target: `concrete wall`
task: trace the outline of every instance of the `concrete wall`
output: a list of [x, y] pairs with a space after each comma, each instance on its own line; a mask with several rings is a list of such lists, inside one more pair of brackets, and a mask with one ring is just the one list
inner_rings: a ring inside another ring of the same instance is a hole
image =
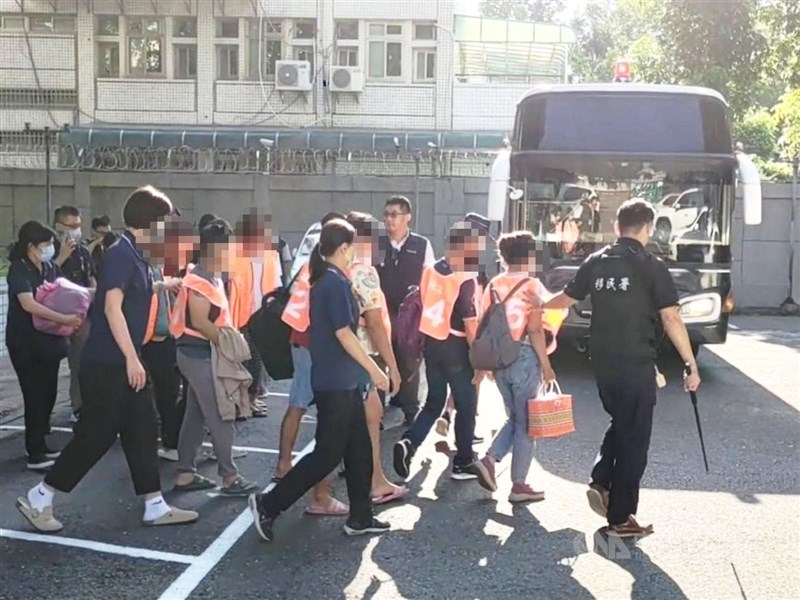
[[[482, 178], [443, 178], [383, 177], [359, 175], [317, 176], [288, 175], [267, 177], [263, 175], [108, 173], [54, 171], [52, 178], [53, 206], [72, 204], [82, 209], [87, 228], [91, 217], [106, 214], [112, 218], [115, 227], [121, 226], [120, 215], [123, 202], [133, 188], [148, 183], [166, 191], [188, 220], [195, 221], [210, 211], [233, 222], [247, 207], [257, 206], [272, 213], [281, 233], [295, 246], [309, 225], [329, 210], [362, 210], [380, 215], [386, 197], [398, 193], [407, 195], [419, 208], [416, 230], [432, 239], [438, 253], [448, 225], [469, 211], [484, 212], [488, 181]], [[764, 184], [763, 223], [757, 227], [743, 226], [741, 202], [737, 203], [733, 233], [733, 257], [732, 273], [735, 297], [739, 306], [778, 306], [790, 295], [789, 280], [791, 250], [794, 245], [795, 288], [800, 282], [800, 227], [796, 228], [790, 244], [792, 213], [791, 184]], [[45, 220], [44, 174], [40, 171], [7, 169], [0, 180], [0, 244], [12, 241], [17, 227], [29, 219]], [[796, 288], [791, 295], [800, 301], [800, 292]]]

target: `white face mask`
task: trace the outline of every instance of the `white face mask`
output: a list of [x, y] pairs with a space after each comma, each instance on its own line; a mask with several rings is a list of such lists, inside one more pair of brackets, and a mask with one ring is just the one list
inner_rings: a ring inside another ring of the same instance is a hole
[[54, 258], [55, 254], [55, 246], [51, 244], [40, 250], [40, 256], [42, 262], [49, 262]]

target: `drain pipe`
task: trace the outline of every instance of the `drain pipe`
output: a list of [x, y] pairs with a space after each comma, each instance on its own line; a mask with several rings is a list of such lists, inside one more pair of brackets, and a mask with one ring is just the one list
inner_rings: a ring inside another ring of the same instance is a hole
[[800, 313], [800, 307], [795, 300], [795, 284], [794, 277], [795, 263], [798, 258], [795, 251], [795, 246], [799, 243], [797, 226], [798, 198], [798, 172], [800, 169], [800, 158], [795, 157], [792, 163], [792, 199], [791, 214], [790, 237], [789, 278], [789, 294], [786, 300], [782, 303], [781, 307], [790, 314], [796, 314]]

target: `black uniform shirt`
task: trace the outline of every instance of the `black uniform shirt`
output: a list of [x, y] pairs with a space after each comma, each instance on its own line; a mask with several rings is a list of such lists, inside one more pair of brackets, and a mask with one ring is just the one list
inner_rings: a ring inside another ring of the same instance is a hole
[[668, 269], [663, 261], [646, 251], [638, 241], [624, 237], [618, 239], [615, 243], [589, 256], [581, 266], [573, 280], [567, 285], [565, 292], [570, 298], [581, 300], [591, 293], [592, 311], [590, 331], [590, 344], [592, 356], [616, 355], [646, 358], [656, 358], [658, 311], [678, 304], [677, 291]]

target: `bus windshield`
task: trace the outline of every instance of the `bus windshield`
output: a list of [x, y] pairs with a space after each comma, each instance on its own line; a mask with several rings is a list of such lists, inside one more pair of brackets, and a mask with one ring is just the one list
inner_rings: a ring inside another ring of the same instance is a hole
[[588, 176], [583, 173], [572, 173], [568, 179], [538, 178], [521, 182], [525, 198], [515, 202], [513, 219], [519, 227], [532, 231], [537, 238], [546, 243], [550, 260], [570, 260], [581, 259], [616, 239], [614, 224], [617, 209], [626, 200], [637, 197], [647, 200], [654, 208], [656, 215], [650, 250], [670, 262], [726, 264], [730, 262], [730, 234], [733, 205], [733, 185], [730, 179], [715, 171], [662, 172], [650, 170], [643, 171], [634, 177], [623, 177], [610, 168], [606, 176]]

